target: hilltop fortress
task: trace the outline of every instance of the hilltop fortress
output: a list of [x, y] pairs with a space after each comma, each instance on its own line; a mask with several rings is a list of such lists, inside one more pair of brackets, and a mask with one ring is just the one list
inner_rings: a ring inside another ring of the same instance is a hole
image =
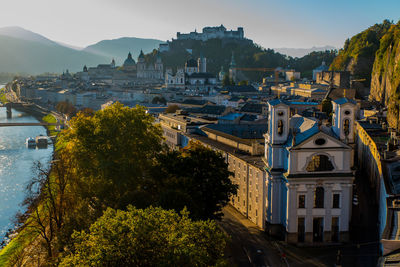
[[177, 32], [177, 40], [198, 40], [207, 41], [207, 40], [216, 38], [220, 39], [229, 38], [240, 39], [244, 39], [244, 32], [243, 27], [238, 27], [236, 31], [230, 30], [229, 32], [221, 23], [221, 26], [213, 27], [207, 27], [203, 28], [203, 32], [199, 33], [195, 30], [194, 32], [186, 33], [188, 34]]

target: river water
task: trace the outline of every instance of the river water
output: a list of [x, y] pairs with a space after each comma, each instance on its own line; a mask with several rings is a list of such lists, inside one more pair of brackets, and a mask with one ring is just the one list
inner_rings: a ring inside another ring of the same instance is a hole
[[[0, 127], [0, 242], [7, 230], [13, 227], [12, 220], [17, 211], [24, 211], [20, 204], [24, 198], [26, 185], [33, 175], [32, 168], [35, 161], [39, 161], [48, 166], [52, 156], [53, 148], [50, 144], [46, 149], [28, 149], [25, 144], [26, 137], [35, 137], [41, 134], [46, 136], [46, 129], [41, 126], [19, 126], [15, 127]], [[12, 110], [12, 119], [6, 119], [6, 108], [0, 108], [0, 122], [39, 122], [35, 118], [25, 113], [14, 110]]]

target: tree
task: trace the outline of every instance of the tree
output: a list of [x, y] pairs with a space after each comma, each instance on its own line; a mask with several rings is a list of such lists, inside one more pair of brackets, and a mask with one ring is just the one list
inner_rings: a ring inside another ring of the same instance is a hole
[[117, 208], [123, 208], [132, 201], [136, 192], [140, 185], [145, 173], [153, 163], [154, 158], [162, 149], [162, 133], [159, 125], [154, 124], [154, 118], [142, 107], [138, 106], [134, 108], [125, 107], [118, 102], [102, 110], [97, 112], [91, 117], [80, 113], [70, 121], [70, 128], [62, 132], [57, 145], [63, 152], [68, 154], [74, 163], [78, 178], [76, 187], [77, 193], [81, 197], [90, 201], [93, 208], [102, 210], [106, 206]]
[[327, 116], [331, 116], [333, 106], [332, 105], [330, 98], [328, 97], [323, 100], [321, 106], [322, 104], [322, 112], [325, 112]]
[[72, 200], [69, 193], [69, 186], [73, 177], [72, 166], [69, 158], [58, 154], [57, 160], [54, 161], [51, 169], [44, 168], [40, 162], [36, 162], [34, 166], [34, 171], [35, 175], [27, 187], [27, 195], [23, 203], [28, 207], [28, 212], [20, 216], [26, 219], [25, 227], [31, 231], [38, 234], [43, 239], [47, 253], [48, 259], [53, 257], [54, 240], [57, 234], [61, 232], [64, 224], [64, 218], [67, 211], [72, 205]]
[[225, 74], [222, 81], [222, 85], [225, 87], [226, 86], [232, 85], [231, 82], [230, 77], [229, 79], [229, 74]]
[[175, 113], [178, 109], [179, 111], [179, 106], [177, 105], [169, 105], [165, 111], [165, 113]]
[[56, 106], [57, 111], [58, 111], [71, 117], [75, 115], [77, 111], [75, 107], [75, 106], [68, 102], [62, 101], [64, 102], [58, 102]]
[[232, 174], [228, 171], [227, 164], [221, 154], [214, 151], [196, 142], [190, 142], [189, 146], [181, 152], [175, 151], [170, 151], [159, 155], [157, 163], [153, 169], [152, 175], [154, 179], [152, 185], [147, 186], [152, 190], [149, 194], [155, 196], [155, 204], [167, 209], [174, 209], [178, 211], [186, 207], [189, 211], [193, 219], [213, 219], [220, 218], [222, 214], [221, 210], [228, 203], [230, 198], [237, 190], [237, 186], [232, 183], [229, 177]]
[[74, 242], [74, 250], [62, 260], [60, 266], [213, 266], [224, 263], [223, 254], [226, 243], [227, 237], [218, 227], [214, 221], [192, 221], [185, 210], [180, 215], [174, 211], [151, 207], [144, 210], [128, 206], [127, 211], [115, 210], [110, 208], [106, 210], [103, 216], [90, 226], [90, 231], [75, 232], [73, 236]]
[[153, 98], [152, 103], [153, 104], [162, 104], [166, 105], [167, 102], [165, 98], [163, 97], [159, 97], [157, 96]]

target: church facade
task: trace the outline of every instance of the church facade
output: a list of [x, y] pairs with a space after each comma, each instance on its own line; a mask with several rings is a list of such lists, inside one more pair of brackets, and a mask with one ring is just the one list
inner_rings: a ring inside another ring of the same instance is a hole
[[172, 69], [167, 69], [165, 76], [165, 88], [177, 88], [192, 92], [193, 94], [210, 92], [217, 84], [217, 77], [212, 74], [207, 72], [207, 60], [204, 56], [200, 56], [197, 61], [193, 59], [189, 59], [185, 64], [185, 68], [179, 68], [174, 75]]
[[266, 174], [266, 230], [273, 234], [285, 233], [286, 240], [291, 243], [304, 242], [309, 243], [330, 242], [334, 243], [348, 241], [349, 225], [351, 216], [352, 200], [352, 188], [354, 176], [352, 169], [353, 165], [352, 157], [354, 137], [353, 129], [354, 127], [356, 107], [355, 103], [347, 99], [340, 99], [333, 103], [335, 112], [333, 127], [325, 126], [311, 118], [306, 118], [299, 115], [290, 116], [290, 105], [283, 100], [277, 99], [269, 102], [269, 129], [265, 136], [265, 154], [264, 158]]

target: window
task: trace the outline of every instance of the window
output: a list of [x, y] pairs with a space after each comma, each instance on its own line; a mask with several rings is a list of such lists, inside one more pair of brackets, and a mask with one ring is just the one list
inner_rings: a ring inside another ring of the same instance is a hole
[[279, 119], [277, 127], [277, 131], [278, 135], [282, 135], [284, 130], [283, 128], [284, 126], [283, 127], [283, 122], [284, 121], [280, 120]]
[[305, 195], [299, 195], [298, 200], [298, 208], [305, 208]]
[[327, 171], [331, 171], [334, 169], [333, 165], [330, 160], [328, 156], [324, 155], [316, 155], [314, 156], [313, 156], [306, 169], [309, 172]]
[[258, 216], [258, 210], [256, 208], [255, 213], [255, 215]]
[[318, 187], [315, 189], [314, 198], [314, 208], [324, 208], [324, 188], [322, 187]]
[[327, 141], [323, 138], [319, 138], [317, 139], [313, 142], [317, 145], [321, 146], [325, 144], [326, 142]]
[[256, 197], [256, 203], [258, 203], [258, 197]]
[[343, 126], [344, 132], [346, 136], [349, 134], [350, 129], [349, 124], [350, 126], [350, 122], [349, 119], [345, 119], [344, 122]]
[[333, 203], [332, 208], [340, 208], [340, 194], [336, 194], [338, 193], [334, 194], [333, 195]]

